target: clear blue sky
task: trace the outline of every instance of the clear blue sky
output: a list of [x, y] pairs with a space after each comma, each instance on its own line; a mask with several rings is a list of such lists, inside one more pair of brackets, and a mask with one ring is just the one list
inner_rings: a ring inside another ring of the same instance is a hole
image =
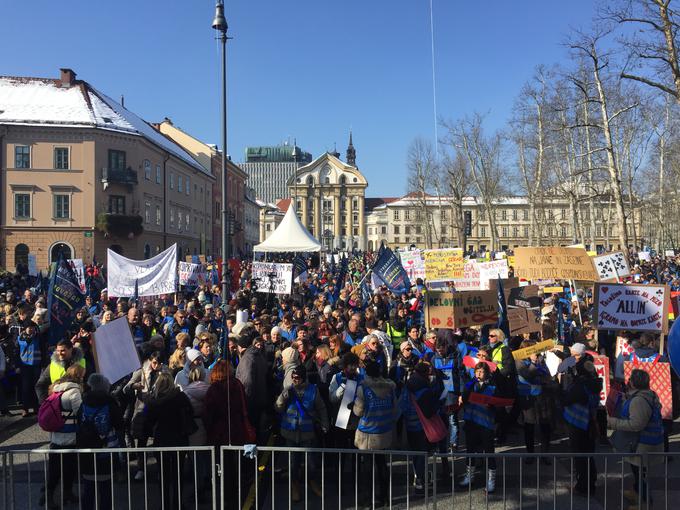
[[[429, 0], [226, 0], [226, 14], [233, 39], [228, 43], [229, 131], [228, 151], [236, 162], [243, 161], [245, 146], [275, 144], [296, 136], [299, 145], [316, 156], [336, 145], [344, 157], [349, 128], [353, 129], [358, 165], [369, 181], [368, 196], [398, 196], [405, 192], [407, 146], [416, 136], [434, 139]], [[124, 93], [127, 107], [151, 122], [170, 117], [175, 124], [210, 144], [219, 142], [219, 48], [210, 25], [215, 11], [213, 0], [143, 0], [35, 2], [5, 0], [2, 5], [3, 45], [0, 74], [57, 77], [59, 67], [72, 67], [80, 77], [117, 100]], [[570, 27], [589, 27], [593, 13], [593, 0], [498, 0], [492, 1], [434, 0], [438, 114], [444, 118], [456, 118], [476, 110], [489, 113], [489, 127], [502, 127], [511, 111], [513, 100], [536, 66], [566, 61], [566, 52], [562, 44]]]

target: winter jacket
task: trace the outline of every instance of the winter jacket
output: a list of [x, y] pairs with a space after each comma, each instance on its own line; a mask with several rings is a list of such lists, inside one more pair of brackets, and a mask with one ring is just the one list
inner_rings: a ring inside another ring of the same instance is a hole
[[[62, 414], [64, 414], [66, 426], [73, 425], [77, 423], [78, 412], [82, 403], [82, 390], [81, 386], [73, 382], [63, 382], [52, 385], [52, 392], [62, 392], [61, 399]], [[50, 432], [50, 443], [59, 446], [71, 446], [76, 444], [76, 427], [72, 427], [74, 430], [67, 432]]]
[[[380, 398], [387, 398], [391, 393], [394, 403], [394, 420], [395, 424], [398, 416], [398, 399], [396, 395], [396, 385], [393, 381], [383, 378], [366, 377], [358, 387], [352, 411], [357, 416], [360, 418], [364, 415], [366, 409], [365, 400], [365, 391], [367, 387]], [[357, 430], [355, 434], [355, 439], [354, 443], [357, 448], [363, 450], [383, 450], [391, 448], [394, 434], [394, 428], [388, 432], [375, 434], [370, 434]]]
[[261, 350], [251, 346], [242, 353], [235, 375], [238, 380], [242, 383], [245, 393], [249, 417], [254, 418], [258, 417], [267, 405], [267, 398], [268, 394], [267, 387], [268, 378], [267, 363], [264, 354]]
[[[49, 364], [42, 372], [35, 386], [36, 394], [40, 403], [47, 398], [48, 394], [49, 386], [64, 375], [67, 369], [74, 364], [80, 364], [85, 367], [85, 360], [82, 350], [75, 346], [72, 350], [72, 357], [66, 362], [58, 360], [56, 353], [53, 353]], [[59, 377], [53, 377], [56, 373], [60, 373]]]
[[[124, 426], [122, 411], [116, 401], [110, 394], [100, 391], [90, 391], [83, 394], [82, 404], [89, 407], [100, 408], [108, 406], [110, 428], [115, 432], [117, 438], [122, 431]], [[96, 454], [96, 463], [97, 481], [109, 480], [111, 475], [111, 458], [109, 454], [103, 453], [101, 454]], [[94, 463], [95, 456], [91, 454], [83, 454], [80, 459], [81, 471], [85, 479], [94, 479], [95, 468]], [[110, 448], [118, 446], [117, 444], [105, 444], [103, 448]], [[90, 448], [91, 446], [82, 446], [78, 445], [79, 447]], [[115, 462], [113, 469], [116, 469]]]
[[[141, 368], [134, 372], [132, 376], [123, 389], [123, 394], [130, 398], [136, 397], [133, 413], [131, 420], [131, 432], [134, 437], [138, 438], [147, 437], [151, 430], [145, 424], [146, 419], [144, 412], [146, 401], [150, 398], [157, 376], [160, 372], [153, 372], [149, 360], [144, 362]], [[135, 389], [135, 385], [139, 383], [143, 384], [141, 389]], [[168, 371], [167, 367], [163, 366], [160, 371]]]
[[188, 437], [193, 431], [188, 430], [188, 426], [194, 419], [193, 409], [188, 397], [178, 388], [174, 388], [166, 394], [159, 397], [151, 397], [147, 402], [145, 413], [148, 427], [152, 432], [154, 446], [185, 446], [189, 444]]
[[[276, 400], [274, 408], [279, 413], [286, 413], [288, 407], [295, 404], [292, 392], [296, 393], [298, 401], [303, 402], [305, 391], [310, 384], [305, 382], [297, 386], [293, 386], [283, 390]], [[317, 388], [312, 408], [305, 411], [311, 414], [313, 422], [325, 431], [329, 430], [329, 421], [326, 406]], [[284, 438], [297, 444], [314, 441], [315, 437], [315, 431], [287, 430], [282, 427], [281, 434]]]
[[189, 438], [189, 445], [194, 446], [201, 446], [206, 445], [207, 439], [206, 432], [203, 420], [203, 416], [205, 412], [205, 398], [210, 385], [203, 381], [195, 381], [182, 388], [183, 392], [187, 395], [192, 406], [194, 419], [198, 429]]
[[[184, 368], [176, 374], [174, 381], [175, 385], [176, 385], [183, 389], [189, 385], [189, 374], [191, 370], [191, 361], [187, 359], [185, 362]], [[203, 375], [202, 379], [204, 383], [208, 383], [209, 379], [209, 372], [205, 367], [201, 366], [201, 368]]]
[[219, 446], [231, 444], [236, 445], [245, 445], [245, 437], [243, 427], [243, 421], [248, 419], [245, 400], [245, 394], [241, 382], [232, 376], [229, 381], [223, 381], [211, 384], [206, 393], [204, 401], [204, 412], [203, 417], [207, 438], [207, 444], [213, 446]]

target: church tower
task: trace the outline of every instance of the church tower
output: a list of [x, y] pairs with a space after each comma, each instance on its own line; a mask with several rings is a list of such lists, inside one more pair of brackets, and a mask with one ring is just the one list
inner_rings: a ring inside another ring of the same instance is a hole
[[352, 134], [351, 130], [350, 132], [349, 139], [349, 144], [346, 153], [346, 161], [349, 165], [356, 166], [356, 151], [353, 145]]

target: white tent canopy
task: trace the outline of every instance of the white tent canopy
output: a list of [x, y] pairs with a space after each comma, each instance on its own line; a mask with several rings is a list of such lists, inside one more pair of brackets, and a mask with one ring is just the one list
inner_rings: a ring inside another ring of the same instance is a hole
[[264, 241], [253, 248], [254, 252], [316, 252], [321, 251], [321, 245], [309, 232], [301, 223], [291, 204], [281, 222], [274, 232]]

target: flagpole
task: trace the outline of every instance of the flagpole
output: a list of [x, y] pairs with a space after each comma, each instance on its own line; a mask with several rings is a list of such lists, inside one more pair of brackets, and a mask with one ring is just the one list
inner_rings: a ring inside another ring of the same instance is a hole
[[369, 269], [362, 279], [359, 281], [358, 286], [362, 286], [361, 285], [363, 282], [368, 276], [368, 275], [372, 273], [372, 269], [373, 268]]

